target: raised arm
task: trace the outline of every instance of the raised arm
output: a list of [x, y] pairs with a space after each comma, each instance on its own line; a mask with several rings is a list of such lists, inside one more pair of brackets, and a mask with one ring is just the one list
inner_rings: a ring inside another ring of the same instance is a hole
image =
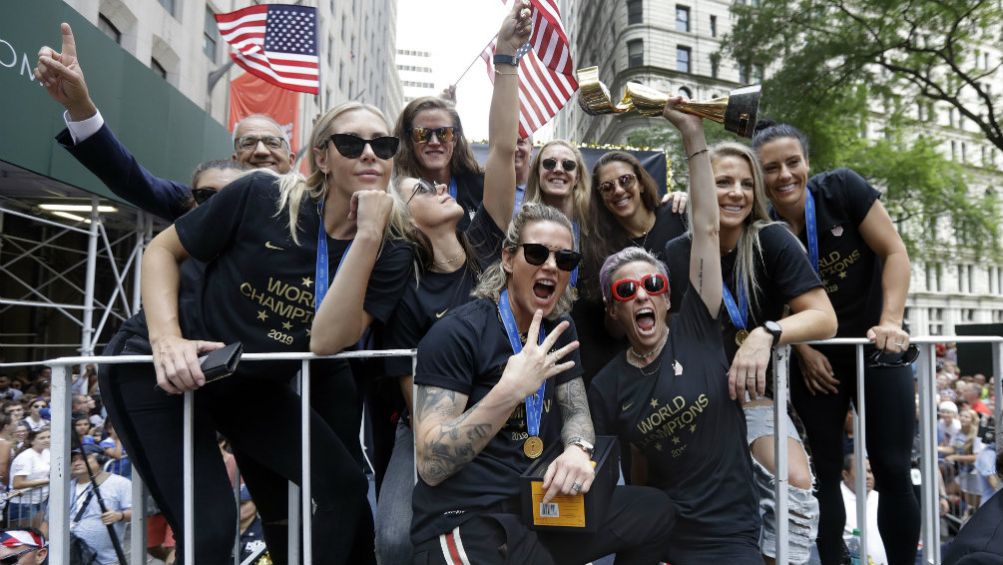
[[701, 118], [674, 110], [675, 105], [685, 100], [681, 97], [674, 97], [669, 100], [663, 115], [680, 131], [685, 153], [688, 159], [690, 177], [689, 202], [692, 212], [692, 240], [690, 270], [690, 282], [694, 291], [698, 292], [712, 317], [717, 317], [722, 302], [722, 279], [720, 262], [719, 225], [719, 211], [715, 193], [714, 178]]
[[[571, 361], [558, 364], [557, 360], [564, 358], [578, 347], [578, 341], [570, 343], [553, 353], [547, 354], [569, 324], [563, 321], [547, 337], [541, 345], [529, 340], [521, 352], [510, 357], [499, 381], [483, 399], [465, 411], [468, 395], [437, 387], [419, 385], [415, 399], [415, 421], [416, 463], [419, 475], [430, 486], [438, 485], [461, 469], [478, 455], [505, 424], [515, 409], [527, 396], [536, 392], [541, 382], [571, 368], [575, 364]], [[543, 313], [537, 310], [527, 335], [538, 335]]]
[[909, 336], [902, 328], [905, 304], [910, 282], [910, 262], [906, 248], [885, 208], [880, 201], [875, 201], [859, 227], [860, 232], [865, 242], [878, 256], [883, 263], [882, 278], [882, 291], [883, 305], [878, 325], [868, 329], [867, 336], [877, 348], [890, 352], [904, 351], [908, 347]]
[[548, 502], [558, 494], [570, 495], [588, 492], [594, 479], [595, 473], [591, 463], [591, 454], [586, 453], [578, 442], [582, 440], [590, 444], [595, 445], [595, 435], [587, 398], [582, 377], [578, 377], [557, 387], [556, 396], [563, 418], [562, 435], [565, 450], [549, 467], [545, 474], [543, 487], [545, 492], [543, 502]]
[[[172, 221], [184, 214], [190, 207], [192, 199], [189, 186], [157, 177], [144, 168], [115, 136], [105, 123], [90, 96], [77, 56], [74, 37], [69, 24], [61, 23], [62, 51], [57, 53], [49, 47], [43, 47], [39, 52], [35, 76], [42, 83], [50, 97], [64, 107], [68, 129], [57, 135], [56, 140], [116, 195], [145, 211]], [[77, 131], [88, 131], [82, 138]]]
[[[519, 102], [518, 95], [519, 83], [517, 66], [501, 64], [495, 68], [494, 85], [489, 117], [489, 145], [485, 173], [483, 201], [485, 209], [503, 232], [507, 229], [514, 208], [516, 181], [514, 162], [519, 120]], [[528, 3], [514, 1], [512, 10], [506, 15], [498, 35], [496, 51], [498, 55], [514, 56], [519, 47], [528, 40], [532, 29], [532, 22], [529, 16]]]

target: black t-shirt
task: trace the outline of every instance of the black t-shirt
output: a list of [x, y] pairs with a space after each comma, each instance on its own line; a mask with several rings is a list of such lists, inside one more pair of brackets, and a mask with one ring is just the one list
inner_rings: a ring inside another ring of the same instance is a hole
[[[478, 273], [468, 262], [464, 267], [449, 274], [430, 271], [423, 273], [417, 282], [409, 277], [403, 295], [384, 332], [384, 346], [389, 349], [410, 349], [415, 347], [436, 321], [446, 315], [449, 310], [472, 300], [471, 293], [476, 286]], [[465, 233], [477, 256], [471, 258], [482, 272], [490, 265], [500, 259], [501, 245], [505, 235], [481, 204]], [[387, 375], [393, 377], [412, 374], [411, 358], [402, 357], [388, 358], [385, 366]]]
[[[433, 488], [420, 479], [414, 489], [413, 504], [412, 540], [418, 543], [451, 530], [478, 512], [519, 495], [519, 477], [534, 462], [523, 453], [523, 444], [528, 436], [524, 405], [520, 404], [500, 430], [474, 459], [453, 475]], [[497, 303], [487, 299], [477, 299], [459, 307], [432, 327], [418, 345], [418, 361], [415, 382], [420, 386], [431, 386], [451, 390], [469, 396], [465, 410], [482, 400], [498, 382], [513, 351], [498, 312]], [[582, 376], [577, 351], [561, 361], [574, 360], [575, 367], [546, 382], [540, 433], [545, 448], [560, 442], [563, 418], [555, 400], [555, 387]], [[558, 339], [555, 349], [578, 339], [572, 324]], [[560, 320], [543, 322], [549, 332]]]
[[[882, 262], [864, 240], [859, 230], [860, 225], [881, 194], [856, 172], [844, 168], [816, 175], [809, 180], [807, 186], [814, 198], [818, 239], [820, 276], [834, 308], [839, 324], [837, 337], [864, 337], [868, 329], [878, 324], [883, 304], [881, 281]], [[807, 229], [798, 235], [807, 250]]]
[[678, 508], [677, 537], [712, 541], [718, 539], [731, 541], [734, 536], [757, 536], [759, 524], [757, 501], [751, 480], [752, 470], [746, 440], [746, 426], [741, 407], [728, 396], [726, 375], [729, 365], [722, 347], [719, 321], [711, 317], [697, 292], [685, 293], [680, 313], [670, 319], [669, 338], [659, 358], [643, 370], [628, 364], [625, 353], [614, 358], [593, 380], [590, 392], [590, 405], [597, 435], [617, 435], [622, 443], [629, 443], [646, 456], [648, 484], [664, 490]]
[[462, 174], [454, 177], [457, 187], [457, 193], [456, 200], [464, 209], [466, 213], [458, 224], [459, 229], [463, 231], [467, 230], [483, 200], [484, 173], [476, 173], [474, 174]]
[[635, 245], [643, 247], [661, 260], [664, 247], [667, 242], [686, 233], [687, 229], [686, 225], [685, 214], [673, 213], [671, 204], [660, 204], [656, 210], [656, 222], [646, 235], [632, 240]]
[[[192, 257], [208, 264], [201, 286], [200, 329], [206, 335], [196, 337], [229, 343], [241, 341], [246, 352], [288, 352], [309, 350], [309, 332], [314, 315], [314, 280], [316, 269], [317, 233], [320, 226], [316, 203], [308, 197], [301, 203], [299, 217], [299, 246], [293, 241], [289, 232], [286, 212], [276, 215], [279, 192], [277, 177], [266, 173], [256, 173], [238, 179], [231, 186], [177, 221], [175, 225], [182, 244]], [[384, 241], [368, 283], [363, 309], [379, 323], [385, 323], [395, 309], [411, 267], [411, 251], [408, 245], [394, 241]], [[352, 241], [328, 238], [330, 276], [333, 281], [340, 260]], [[241, 365], [241, 373], [269, 374], [262, 363]]]
[[[756, 303], [749, 301], [747, 328], [750, 331], [768, 321], [775, 321], [783, 317], [784, 306], [793, 299], [821, 285], [820, 280], [812, 268], [804, 250], [784, 223], [774, 223], [759, 231], [761, 253], [754, 262], [756, 276], [760, 289]], [[681, 307], [683, 295], [689, 285], [689, 266], [691, 254], [692, 237], [688, 234], [670, 241], [665, 247], [664, 257], [670, 272], [671, 313], [678, 313]], [[727, 358], [732, 360], [738, 348], [735, 339], [737, 330], [723, 304], [720, 317], [724, 340], [724, 346]], [[735, 267], [738, 252], [734, 251], [722, 257], [722, 275], [734, 297], [738, 303]]]

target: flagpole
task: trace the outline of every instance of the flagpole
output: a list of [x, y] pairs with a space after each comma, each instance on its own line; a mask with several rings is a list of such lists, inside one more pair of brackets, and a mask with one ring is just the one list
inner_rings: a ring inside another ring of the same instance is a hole
[[487, 48], [493, 44], [498, 35], [496, 34], [485, 46], [482, 50], [479, 51], [477, 56], [473, 60], [464, 71], [452, 84], [457, 84], [469, 71], [481, 56], [481, 55]]

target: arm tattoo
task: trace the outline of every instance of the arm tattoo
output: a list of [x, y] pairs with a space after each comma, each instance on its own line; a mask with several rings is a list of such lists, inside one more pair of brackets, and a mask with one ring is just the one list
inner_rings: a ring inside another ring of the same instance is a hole
[[428, 386], [419, 386], [415, 407], [418, 422], [427, 418], [436, 418], [440, 423], [417, 438], [419, 455], [417, 463], [422, 478], [428, 483], [434, 485], [439, 483], [458, 471], [477, 456], [495, 434], [490, 423], [470, 422], [470, 415], [477, 405], [457, 415], [464, 408], [457, 396], [466, 397], [450, 390]]
[[556, 387], [556, 397], [562, 413], [563, 422], [562, 431], [562, 441], [566, 443], [573, 438], [582, 438], [591, 443], [595, 443], [595, 434], [583, 381], [581, 376]]

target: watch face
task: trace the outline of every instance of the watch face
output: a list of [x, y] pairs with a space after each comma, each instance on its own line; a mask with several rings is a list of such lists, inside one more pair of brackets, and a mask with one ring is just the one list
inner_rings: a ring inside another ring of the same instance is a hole
[[777, 322], [773, 321], [768, 321], [764, 323], [764, 328], [775, 337], [779, 336], [782, 332], [782, 328]]

